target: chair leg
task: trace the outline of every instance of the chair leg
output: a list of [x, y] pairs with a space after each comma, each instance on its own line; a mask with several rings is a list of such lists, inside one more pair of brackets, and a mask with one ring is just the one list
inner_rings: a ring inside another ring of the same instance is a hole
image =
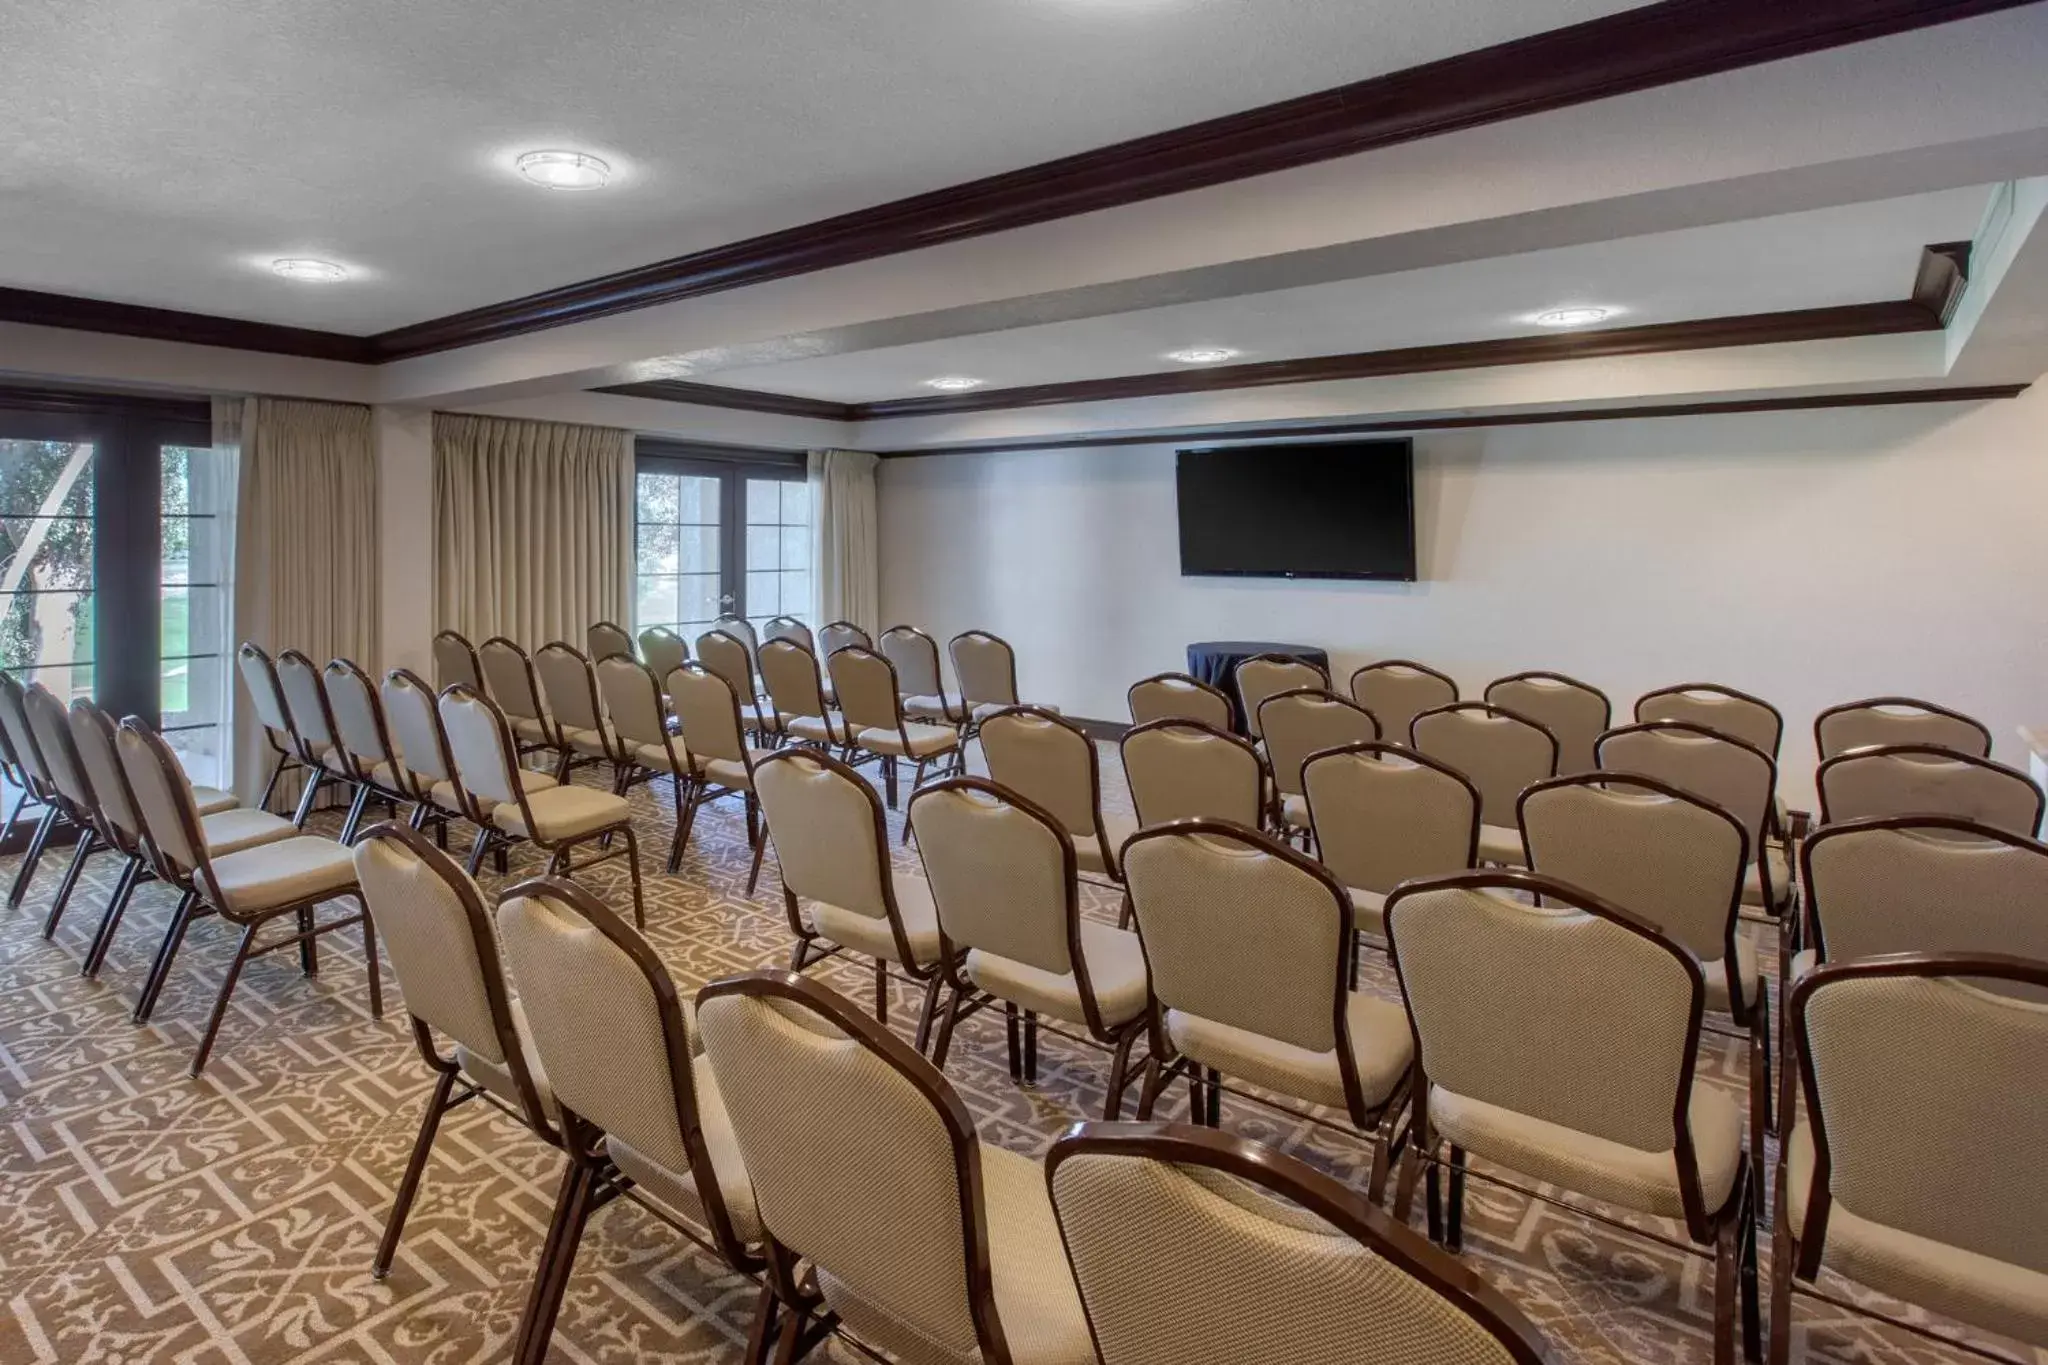
[[47, 914], [41, 933], [45, 940], [52, 939], [71, 896], [75, 889], [84, 865], [91, 854], [103, 846], [98, 839], [97, 831], [88, 826], [82, 829], [73, 854], [62, 877], [57, 893]]
[[1436, 1161], [1432, 1160], [1427, 1163], [1424, 1179], [1427, 1235], [1432, 1243], [1440, 1246], [1445, 1245], [1441, 1171]]
[[1743, 1219], [1743, 1210], [1739, 1207], [1722, 1220], [1716, 1231], [1714, 1268], [1715, 1278], [1713, 1338], [1713, 1365], [1734, 1365], [1739, 1244], [1739, 1227]]
[[1793, 1314], [1793, 1275], [1798, 1253], [1790, 1233], [1789, 1219], [1785, 1210], [1786, 1192], [1782, 1164], [1775, 1203], [1771, 1283], [1769, 1365], [1788, 1365]]
[[1207, 1070], [1206, 1101], [1207, 1108], [1206, 1121], [1209, 1128], [1220, 1128], [1220, 1118], [1222, 1087], [1222, 1076], [1214, 1067]]
[[429, 1158], [442, 1115], [447, 1110], [458, 1072], [452, 1068], [439, 1074], [416, 1137], [415, 1143], [384, 1230], [372, 1269], [373, 1279], [382, 1280], [389, 1275], [399, 1240]]
[[770, 1357], [771, 1344], [777, 1340], [780, 1316], [780, 1303], [771, 1285], [764, 1283], [757, 1298], [755, 1311], [743, 1360], [743, 1365], [767, 1365]]
[[235, 956], [230, 964], [194, 1057], [188, 1069], [188, 1075], [195, 1078], [201, 1074], [215, 1043], [229, 1000], [248, 957], [258, 929], [258, 924], [250, 924], [244, 928]]
[[1025, 1010], [1023, 1014], [1024, 1022], [1024, 1083], [1035, 1085], [1037, 1081], [1038, 1035], [1038, 1021], [1035, 1011]]
[[132, 1022], [142, 1024], [149, 1020], [169, 973], [175, 955], [192, 920], [197, 914], [197, 892], [186, 891], [175, 910], [132, 1017]]
[[109, 900], [80, 969], [80, 975], [89, 978], [96, 976], [110, 947], [113, 936], [144, 870], [144, 862], [140, 855], [131, 855], [125, 865], [112, 895]]
[[894, 757], [884, 756], [881, 763], [885, 782], [885, 795], [887, 807], [892, 811], [898, 808], [898, 782], [897, 763]]
[[1453, 1144], [1449, 1154], [1450, 1167], [1448, 1179], [1448, 1206], [1445, 1225], [1445, 1245], [1453, 1252], [1462, 1252], [1466, 1154], [1463, 1148]]
[[1758, 1277], [1759, 1212], [1762, 1204], [1761, 1186], [1753, 1181], [1745, 1195], [1749, 1206], [1742, 1218], [1740, 1280], [1742, 1348], [1744, 1359], [1751, 1365], [1758, 1365], [1761, 1359], [1761, 1310]]
[[471, 877], [476, 876], [489, 843], [489, 829], [484, 827], [479, 828], [467, 861], [466, 870]]
[[749, 831], [753, 841], [753, 849], [750, 870], [745, 894], [751, 898], [755, 893], [768, 839], [765, 831], [755, 832]]
[[19, 907], [33, 878], [40, 858], [50, 838], [60, 813], [53, 804], [45, 810], [34, 831], [7, 899], [8, 908], [12, 910]]
[[935, 1067], [942, 1070], [949, 1052], [953, 1034], [966, 998], [966, 989], [957, 987], [951, 990], [947, 1004], [939, 1023], [930, 1059]]
[[377, 945], [374, 923], [369, 912], [366, 901], [358, 895], [357, 900], [362, 912], [361, 925], [369, 999], [372, 1017], [380, 1020], [383, 1016], [383, 1004], [381, 984], [381, 966]]
[[324, 769], [315, 766], [307, 765], [307, 782], [292, 820], [294, 826], [303, 829], [312, 811], [320, 787], [326, 775]]
[[635, 927], [641, 929], [645, 927], [644, 905], [642, 879], [638, 855], [637, 839], [631, 824], [627, 823], [621, 828], [626, 844], [626, 852], [633, 905]]
[[267, 811], [286, 767], [290, 760], [289, 755], [283, 751], [279, 751], [257, 805], [257, 809]]
[[1130, 1056], [1141, 1030], [1135, 1027], [1127, 1027], [1114, 1049], [1111, 1066], [1106, 1084], [1107, 1090], [1103, 1117], [1107, 1121], [1117, 1121], [1120, 1116], [1123, 1092], [1127, 1086]]
[[760, 809], [757, 796], [751, 791], [744, 793], [743, 803], [749, 843], [758, 844], [760, 837]]
[[17, 792], [17, 797], [5, 821], [4, 825], [0, 825], [0, 846], [4, 844], [11, 835], [29, 799], [29, 792], [24, 788]]
[[542, 1365], [583, 1232], [594, 1210], [598, 1168], [590, 1162], [572, 1157], [565, 1170], [534, 1281], [515, 1341], [514, 1360], [521, 1365]]
[[1012, 1082], [1021, 1082], [1023, 1075], [1023, 1066], [1019, 1022], [1019, 1012], [1016, 1005], [1006, 1001], [1004, 1005], [1009, 1069]]
[[356, 832], [372, 793], [367, 784], [359, 784], [344, 821], [339, 841], [345, 845], [353, 843]]
[[920, 1054], [925, 1054], [931, 1038], [942, 981], [942, 974], [935, 969], [926, 986], [915, 1037], [915, 1047]]
[[318, 953], [317, 940], [313, 933], [317, 921], [313, 906], [304, 906], [295, 911], [296, 930], [302, 937], [297, 947], [303, 975], [310, 977], [318, 975]]
[[874, 961], [874, 994], [875, 1016], [878, 1023], [887, 1024], [889, 996], [889, 984], [886, 961], [877, 957]]

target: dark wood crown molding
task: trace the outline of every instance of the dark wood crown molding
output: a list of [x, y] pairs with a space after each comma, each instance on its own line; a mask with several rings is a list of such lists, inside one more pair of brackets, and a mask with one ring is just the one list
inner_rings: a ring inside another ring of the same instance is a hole
[[645, 382], [599, 387], [595, 392], [722, 408], [837, 421], [851, 421], [852, 405], [792, 395], [683, 381], [670, 380]]
[[0, 383], [0, 410], [90, 417], [115, 416], [211, 425], [211, 405], [208, 399], [162, 394], [150, 394], [116, 390]]
[[379, 358], [372, 338], [22, 289], [0, 287], [0, 321], [290, 356], [357, 363], [373, 363]]
[[1924, 248], [1910, 297], [1912, 301], [1930, 312], [1945, 327], [1952, 318], [1967, 285], [1973, 244], [1967, 240], [1929, 245]]

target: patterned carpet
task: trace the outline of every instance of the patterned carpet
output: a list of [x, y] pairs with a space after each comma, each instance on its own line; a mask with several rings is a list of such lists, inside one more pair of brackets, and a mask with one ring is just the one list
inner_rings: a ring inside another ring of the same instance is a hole
[[[359, 940], [327, 939], [318, 981], [303, 980], [291, 953], [262, 958], [248, 968], [205, 1078], [188, 1081], [184, 1070], [233, 945], [217, 920], [197, 925], [149, 1028], [131, 1026], [128, 1016], [172, 903], [161, 886], [141, 890], [98, 982], [81, 981], [76, 969], [117, 867], [98, 858], [54, 944], [38, 931], [62, 867], [45, 864], [22, 911], [0, 915], [0, 1363], [282, 1365], [287, 1361], [457, 1365], [505, 1358], [548, 1218], [558, 1166], [555, 1152], [482, 1105], [465, 1106], [445, 1123], [391, 1279], [377, 1284], [367, 1270], [429, 1086], [396, 1004], [380, 1024], [367, 1017]], [[1475, 1180], [1470, 1187], [1465, 1256], [1548, 1334], [1561, 1361], [1666, 1365], [1709, 1361], [1710, 1265]], [[581, 1249], [551, 1359], [588, 1365], [737, 1360], [747, 1326], [752, 1286], [633, 1205], [620, 1201], [598, 1215]], [[684, 988], [742, 969], [786, 962], [789, 944], [771, 858], [756, 897], [746, 898], [744, 829], [735, 802], [702, 815], [682, 876], [658, 875], [669, 831], [667, 796], [639, 791], [650, 937]], [[1068, 1123], [1099, 1111], [1106, 1056], [1052, 1038], [1042, 1039], [1039, 1085], [1020, 1089], [1008, 1079], [999, 1015], [964, 1023], [946, 1068], [992, 1142], [1036, 1154]], [[1842, 1365], [1931, 1365], [1970, 1358], [1802, 1299], [1793, 1359]], [[1233, 1098], [1223, 1108], [1226, 1128], [1287, 1148], [1363, 1188], [1369, 1151], [1340, 1135]], [[1731, 1043], [1711, 1055], [1702, 1075], [1743, 1098], [1743, 1054]], [[820, 976], [864, 1000], [869, 976], [828, 961]], [[916, 1002], [899, 985], [891, 1022], [908, 1036]], [[1367, 955], [1368, 989], [1394, 991], [1384, 959]], [[589, 881], [623, 909], [623, 885], [602, 868]], [[1105, 749], [1107, 800], [1123, 801], [1113, 749]], [[1091, 912], [1113, 913], [1108, 892], [1088, 892]], [[513, 863], [515, 877], [538, 869], [529, 856]], [[861, 1359], [835, 1342], [831, 1359]]]

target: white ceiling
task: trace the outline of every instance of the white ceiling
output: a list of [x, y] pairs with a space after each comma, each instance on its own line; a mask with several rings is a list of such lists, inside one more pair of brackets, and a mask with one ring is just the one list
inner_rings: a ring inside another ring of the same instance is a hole
[[[0, 67], [0, 284], [349, 332], [379, 331], [1339, 84], [1632, 7], [1641, 0], [1436, 0], [951, 0], [684, 0], [680, 3], [382, 0], [10, 0]], [[605, 154], [623, 174], [604, 192], [554, 195], [522, 184], [502, 164], [512, 151], [563, 145]], [[279, 255], [324, 256], [361, 272], [345, 285], [292, 285], [261, 268]]]
[[705, 382], [849, 402], [931, 395], [926, 378], [968, 374], [999, 388], [1175, 369], [1167, 353], [1200, 345], [1236, 348], [1238, 363], [1534, 334], [1547, 330], [1526, 321], [1534, 313], [1565, 305], [1604, 305], [1619, 310], [1605, 325], [1643, 324], [1906, 298], [1924, 245], [1974, 237], [1989, 199], [1990, 187], [1973, 187], [1345, 281], [888, 348], [693, 375]]

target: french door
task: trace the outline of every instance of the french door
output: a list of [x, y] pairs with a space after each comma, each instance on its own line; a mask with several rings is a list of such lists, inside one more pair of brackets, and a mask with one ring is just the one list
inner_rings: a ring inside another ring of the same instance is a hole
[[635, 632], [663, 625], [692, 642], [723, 616], [745, 616], [759, 632], [767, 620], [783, 614], [808, 619], [812, 613], [810, 496], [802, 465], [795, 459], [725, 458], [653, 442], [642, 442], [637, 458]]

